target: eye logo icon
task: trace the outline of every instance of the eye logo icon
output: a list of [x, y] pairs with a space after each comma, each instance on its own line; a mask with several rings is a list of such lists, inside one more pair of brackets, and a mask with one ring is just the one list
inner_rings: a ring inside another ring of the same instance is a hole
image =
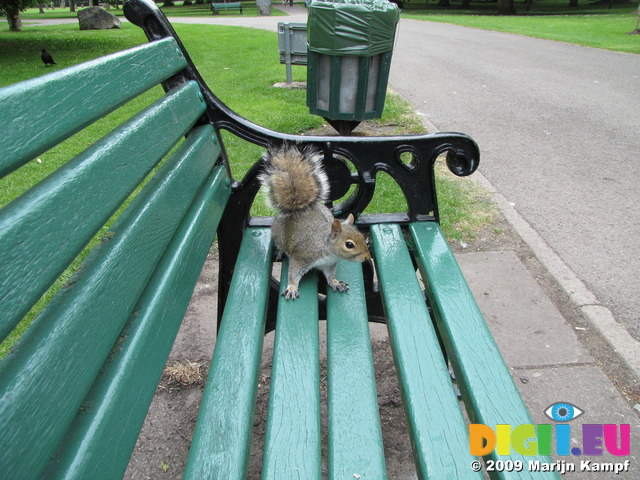
[[558, 422], [567, 422], [573, 420], [583, 414], [584, 412], [576, 406], [567, 402], [558, 402], [549, 406], [544, 412], [549, 418]]

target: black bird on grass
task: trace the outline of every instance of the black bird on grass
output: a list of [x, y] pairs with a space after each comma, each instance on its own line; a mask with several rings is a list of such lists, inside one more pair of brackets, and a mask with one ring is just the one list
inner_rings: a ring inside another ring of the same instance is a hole
[[42, 49], [41, 58], [45, 65], [45, 66], [56, 65], [56, 63], [49, 52], [45, 49]]

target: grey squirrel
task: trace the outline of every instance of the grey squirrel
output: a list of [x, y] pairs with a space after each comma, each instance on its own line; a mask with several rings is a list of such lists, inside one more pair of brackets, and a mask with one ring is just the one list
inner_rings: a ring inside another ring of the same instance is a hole
[[357, 262], [363, 262], [371, 258], [366, 242], [362, 234], [353, 226], [354, 218], [351, 213], [344, 222], [334, 218], [330, 210], [324, 204], [329, 196], [329, 184], [327, 176], [321, 165], [322, 155], [310, 148], [299, 149], [295, 146], [285, 145], [280, 147], [271, 148], [264, 156], [265, 167], [259, 178], [266, 191], [268, 203], [277, 211], [272, 226], [272, 234], [276, 248], [281, 253], [285, 253], [289, 259], [288, 285], [282, 294], [287, 300], [299, 298], [298, 285], [303, 275], [315, 267], [324, 273], [330, 287], [335, 291], [346, 292], [349, 288], [348, 284], [336, 279], [337, 262], [341, 259]]

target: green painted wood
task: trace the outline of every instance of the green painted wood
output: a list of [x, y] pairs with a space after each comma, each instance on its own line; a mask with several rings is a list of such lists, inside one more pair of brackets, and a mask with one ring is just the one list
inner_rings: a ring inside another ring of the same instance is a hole
[[0, 453], [0, 463], [7, 478], [29, 479], [38, 476], [49, 460], [81, 404], [137, 301], [162, 254], [197, 192], [213, 168], [215, 157], [207, 155], [190, 156], [186, 141], [163, 166], [115, 222], [101, 244], [95, 248], [83, 263], [76, 278], [54, 298], [21, 339], [17, 347], [0, 364]]
[[205, 105], [196, 82], [190, 82], [180, 87], [152, 105], [77, 156], [51, 175], [0, 211], [0, 339], [4, 339], [32, 306], [57, 278], [152, 169], [182, 137], [204, 111]]
[[251, 436], [260, 369], [270, 279], [272, 250], [270, 229], [248, 229], [244, 235], [219, 331], [208, 378], [190, 450], [184, 478], [195, 480], [217, 479], [232, 480], [245, 478], [248, 465]]
[[384, 108], [389, 77], [392, 58], [392, 51], [381, 54], [379, 79], [377, 95], [376, 96], [376, 105], [374, 115], [372, 118], [378, 118], [381, 114]]
[[[265, 439], [262, 480], [287, 480], [292, 479], [321, 480], [321, 451], [319, 345], [317, 287], [317, 274], [313, 272], [304, 276], [299, 287], [300, 298], [294, 301], [287, 301], [281, 296], [278, 305], [270, 390], [269, 409]], [[287, 278], [288, 261], [284, 260], [281, 278]]]
[[387, 478], [377, 397], [361, 263], [339, 262], [337, 277], [351, 285], [347, 293], [327, 291], [327, 348], [328, 370], [328, 478], [336, 480], [354, 478], [383, 480]]
[[[63, 440], [59, 450], [45, 473], [46, 478], [84, 479], [97, 478], [122, 478], [175, 338], [188, 305], [201, 269], [209, 250], [223, 211], [230, 194], [229, 179], [223, 166], [217, 166], [203, 186], [180, 225], [121, 334], [107, 362], [83, 403], [86, 407], [79, 412]], [[194, 142], [194, 155], [219, 155], [220, 149], [210, 141], [214, 130], [208, 126], [200, 130]]]
[[[458, 265], [438, 224], [425, 222], [410, 224], [410, 230], [415, 247], [418, 263], [425, 282], [427, 292], [437, 320], [439, 330], [447, 347], [456, 375], [457, 382], [466, 404], [469, 415], [473, 423], [483, 423], [495, 429], [496, 424], [509, 424], [513, 426], [533, 423], [526, 407]], [[496, 478], [559, 478], [555, 472], [505, 472], [495, 473]], [[521, 456], [512, 450], [512, 455], [503, 457], [492, 455], [493, 460], [522, 460], [526, 466], [529, 460], [551, 461], [547, 457]]]
[[468, 432], [434, 328], [400, 227], [392, 224], [382, 224], [371, 227], [375, 261], [385, 308], [387, 313], [389, 333], [399, 379], [419, 477], [438, 480], [449, 478], [461, 479], [482, 478], [482, 474], [473, 472], [470, 465], [474, 458], [469, 453], [469, 439]]
[[2, 134], [0, 138], [0, 178], [12, 171], [109, 112], [164, 80], [187, 65], [174, 39], [163, 39], [49, 74], [11, 86], [0, 89], [0, 122]]
[[311, 114], [316, 114], [318, 109], [318, 57], [315, 52], [307, 51], [307, 82], [306, 105], [309, 109]]

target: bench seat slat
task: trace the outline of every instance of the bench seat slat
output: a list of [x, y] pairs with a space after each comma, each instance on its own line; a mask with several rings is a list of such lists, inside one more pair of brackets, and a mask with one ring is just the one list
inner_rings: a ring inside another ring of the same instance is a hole
[[[0, 150], [4, 153], [0, 160], [0, 176], [4, 176], [89, 124], [186, 67], [186, 62], [179, 49], [175, 40], [168, 38], [104, 57], [8, 87], [0, 89], [0, 123], [4, 133], [0, 140]], [[82, 96], [79, 91], [91, 92]]]
[[376, 388], [362, 269], [360, 264], [340, 261], [336, 277], [350, 285], [349, 291], [345, 293], [334, 292], [328, 289], [327, 296], [328, 425], [328, 479], [350, 479], [359, 474], [359, 478], [373, 478], [382, 480], [387, 478]]
[[397, 224], [376, 225], [371, 228], [376, 263], [385, 309], [387, 313], [389, 333], [409, 426], [419, 478], [441, 479], [446, 478], [466, 479], [471, 478], [482, 478], [482, 473], [471, 471], [470, 464], [474, 458], [469, 453], [469, 435], [433, 325], [401, 230]]
[[[214, 237], [220, 219], [230, 193], [226, 169], [219, 165], [212, 173], [180, 225], [141, 297], [100, 375], [84, 401], [85, 408], [79, 412], [62, 442], [63, 447], [50, 464], [45, 476], [49, 478], [120, 478], [124, 475], [131, 452], [134, 446], [179, 327], [190, 300], [192, 292]], [[214, 130], [209, 127], [207, 134], [212, 135]]]
[[[76, 157], [2, 210], [0, 216], [0, 339], [4, 339], [38, 299], [57, 278], [152, 169], [181, 138], [206, 108], [194, 81], [180, 87], [133, 118]], [[140, 147], [140, 137], [155, 138], [144, 149]]]
[[[458, 265], [438, 225], [431, 223], [416, 223], [409, 226], [415, 246], [418, 262], [442, 337], [449, 352], [459, 386], [472, 422], [486, 424], [495, 429], [496, 424], [509, 424], [513, 426], [533, 423], [526, 407]], [[529, 472], [525, 470], [521, 472], [495, 472], [498, 478], [557, 478], [557, 472]], [[492, 455], [493, 460], [522, 460], [526, 466], [529, 460], [550, 461], [548, 457], [522, 456], [513, 450], [508, 457], [499, 457], [495, 451]]]
[[[294, 301], [279, 298], [269, 399], [269, 410], [265, 438], [262, 480], [291, 480], [303, 478], [309, 480], [321, 480], [320, 376], [319, 367], [319, 344], [317, 286], [317, 274], [313, 272], [304, 276], [299, 286], [300, 298]], [[281, 278], [287, 279], [288, 263], [284, 260]]]
[[272, 251], [270, 229], [247, 229], [244, 234], [226, 306], [220, 326], [209, 374], [190, 450], [184, 478], [196, 480], [217, 479], [233, 480], [245, 479], [248, 463], [253, 419], [260, 368], [268, 298]]
[[[13, 470], [4, 473], [10, 478], [31, 478], [44, 468], [83, 400], [110, 351], [163, 252], [200, 187], [211, 171], [216, 158], [212, 145], [209, 128], [199, 130], [200, 135], [192, 134], [158, 172], [117, 220], [103, 242], [91, 252], [81, 267], [75, 281], [59, 292], [23, 336], [16, 349], [0, 363], [0, 432], [0, 465], [13, 464]], [[29, 458], [29, 462], [9, 462], [9, 458]]]

